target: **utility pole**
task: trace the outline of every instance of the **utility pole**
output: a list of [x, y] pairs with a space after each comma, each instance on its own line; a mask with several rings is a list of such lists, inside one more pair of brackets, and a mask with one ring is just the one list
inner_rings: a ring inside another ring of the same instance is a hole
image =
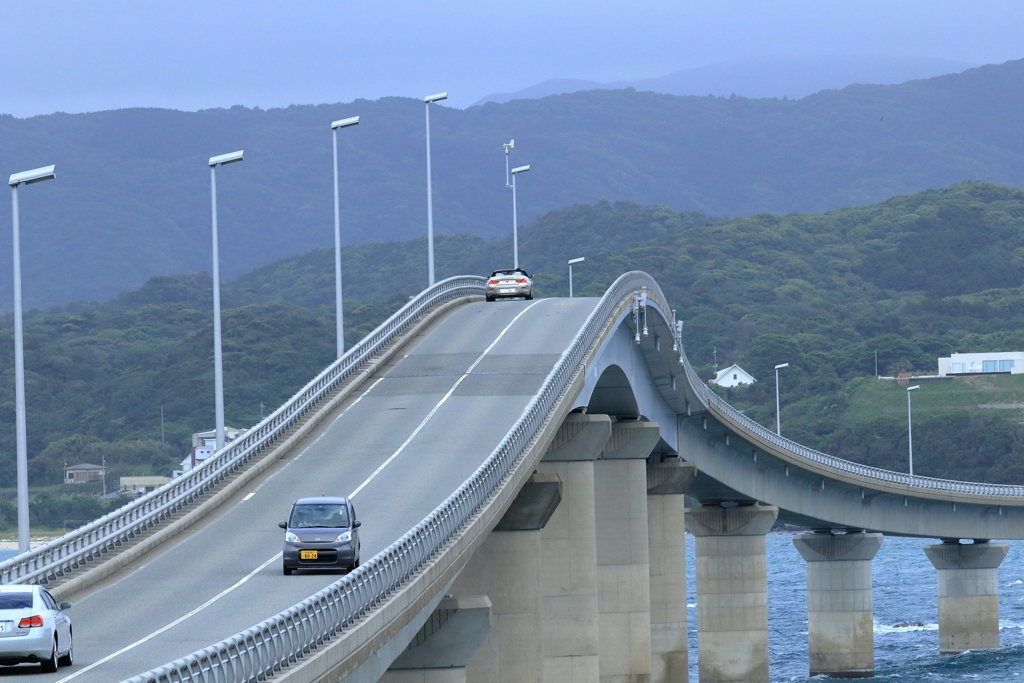
[[263, 421], [264, 417], [264, 402], [262, 401], [260, 402], [261, 414], [261, 422]]
[[875, 350], [874, 353], [875, 368], [876, 376], [876, 380], [879, 376], [878, 369], [878, 365], [877, 350]]
[[714, 369], [717, 375], [718, 364], [717, 359], [717, 347], [714, 347], [713, 349], [714, 365]]
[[164, 407], [161, 403], [160, 410], [161, 408], [161, 444], [164, 445], [165, 443], [164, 414]]

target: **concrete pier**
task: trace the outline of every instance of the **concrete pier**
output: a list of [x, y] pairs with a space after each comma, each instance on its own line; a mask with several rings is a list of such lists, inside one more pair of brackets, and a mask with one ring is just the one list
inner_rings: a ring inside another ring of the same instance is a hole
[[792, 540], [807, 564], [808, 630], [810, 675], [828, 675], [835, 678], [851, 678], [872, 677], [874, 673], [873, 608], [872, 587], [872, 560], [883, 542], [882, 533], [850, 533], [835, 535], [828, 532], [799, 535]]
[[724, 507], [716, 505], [692, 509], [686, 512], [687, 527], [695, 537], [698, 628], [699, 683], [769, 683], [769, 668], [767, 608], [766, 547], [765, 537], [778, 515], [778, 508], [771, 506]]
[[449, 597], [444, 598], [409, 646], [392, 664], [380, 679], [379, 683], [467, 683], [466, 667], [473, 659], [482, 642], [486, 639], [490, 626], [491, 603], [487, 596], [466, 596], [458, 599]]
[[594, 462], [600, 455], [611, 434], [611, 419], [606, 415], [569, 414], [537, 470], [540, 474], [556, 475], [562, 483], [562, 500], [541, 533], [542, 554], [541, 571], [541, 630], [543, 647], [542, 680], [546, 683], [596, 683], [599, 679], [599, 617], [594, 475]]
[[480, 595], [487, 595], [492, 602], [490, 632], [467, 667], [465, 675], [468, 683], [539, 683], [542, 679], [542, 656], [540, 600], [541, 594], [541, 532], [561, 501], [561, 483], [555, 475], [535, 473], [528, 481], [500, 521], [457, 578], [451, 590], [454, 597]]
[[595, 486], [600, 657], [599, 671], [601, 683], [649, 683], [651, 673], [651, 633], [646, 460], [660, 437], [658, 424], [650, 422], [627, 421], [614, 423], [611, 436], [595, 466]]
[[647, 465], [647, 494], [650, 567], [649, 575], [651, 603], [651, 683], [687, 683], [689, 676], [686, 565], [685, 524], [685, 493], [689, 488], [696, 474], [696, 466], [672, 457], [668, 462]]
[[998, 568], [1008, 552], [1010, 545], [1001, 543], [977, 542], [970, 544], [961, 544], [955, 540], [944, 540], [942, 544], [925, 546], [925, 554], [937, 570], [938, 580], [939, 654], [952, 655], [971, 649], [997, 648], [999, 644]]

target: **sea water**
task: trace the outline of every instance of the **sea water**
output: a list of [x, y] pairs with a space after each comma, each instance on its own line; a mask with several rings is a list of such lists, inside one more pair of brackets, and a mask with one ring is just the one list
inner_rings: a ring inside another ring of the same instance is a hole
[[[972, 651], [950, 657], [938, 656], [937, 595], [936, 572], [921, 548], [937, 540], [887, 537], [873, 562], [876, 681], [941, 683], [968, 680], [978, 683], [1024, 683], [1024, 542], [1010, 542], [1010, 552], [999, 569], [1001, 644], [1000, 649]], [[778, 682], [825, 680], [808, 676], [806, 591], [806, 564], [793, 545], [791, 533], [769, 533], [767, 537], [768, 596], [771, 681]], [[697, 633], [696, 628], [694, 538], [687, 534], [691, 682], [697, 683]], [[924, 627], [894, 628], [895, 623], [922, 622]], [[0, 562], [14, 556], [15, 550], [0, 550]]]
[[[876, 681], [940, 683], [969, 680], [981, 683], [1024, 682], [1024, 542], [1011, 542], [1009, 553], [999, 569], [1000, 629], [1001, 648], [994, 650], [970, 651], [957, 656], [940, 657], [938, 653], [937, 596], [937, 573], [924, 553], [923, 546], [939, 542], [933, 539], [886, 537], [873, 562], [873, 586]], [[769, 533], [767, 538], [769, 644], [772, 682], [819, 681], [828, 679], [808, 676], [806, 564], [794, 546], [792, 533]], [[697, 633], [696, 628], [694, 538], [687, 535], [688, 602], [689, 610], [691, 681], [697, 682]], [[922, 622], [924, 627], [894, 628], [895, 623]]]

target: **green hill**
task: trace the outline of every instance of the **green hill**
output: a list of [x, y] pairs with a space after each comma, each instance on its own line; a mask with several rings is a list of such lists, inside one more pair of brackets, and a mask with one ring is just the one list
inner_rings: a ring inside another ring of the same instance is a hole
[[[1005, 185], [1024, 185], [1024, 132], [1018, 118], [1024, 107], [1024, 61], [1016, 61], [889, 87], [856, 85], [795, 100], [671, 96], [629, 90], [584, 92], [455, 110], [438, 106], [432, 118], [436, 225], [438, 232], [498, 236], [509, 232], [510, 197], [505, 187], [499, 143], [516, 138], [515, 161], [533, 166], [521, 179], [520, 216], [526, 221], [562, 207], [616, 197], [718, 216], [827, 211], [977, 178]], [[10, 172], [56, 162], [58, 180], [27, 189], [22, 200], [25, 294], [29, 306], [44, 307], [77, 299], [104, 299], [141, 285], [151, 275], [209, 269], [209, 188], [205, 161], [213, 154], [245, 148], [247, 161], [224, 170], [219, 182], [223, 269], [233, 278], [262, 265], [332, 243], [330, 120], [360, 114], [362, 125], [339, 135], [344, 242], [389, 242], [421, 237], [425, 231], [423, 104], [415, 99], [387, 98], [371, 101], [265, 110], [236, 107], [190, 113], [155, 109], [134, 109], [21, 119], [0, 115], [0, 155]], [[0, 302], [10, 302], [9, 278], [0, 280]], [[0, 260], [9, 259], [9, 241], [0, 240]]]
[[[875, 351], [883, 374], [904, 370], [934, 374], [937, 356], [952, 352], [1018, 350], [1024, 347], [1024, 191], [974, 182], [823, 214], [759, 215], [727, 222], [626, 202], [574, 206], [545, 215], [521, 230], [522, 262], [536, 276], [538, 296], [565, 295], [567, 287], [566, 259], [583, 255], [588, 261], [573, 272], [578, 293], [596, 297], [625, 269], [644, 269], [656, 277], [680, 312], [687, 354], [704, 378], [711, 375], [714, 349], [721, 365], [738, 362], [760, 380], [754, 387], [723, 392], [753, 419], [774, 424], [773, 364], [789, 362], [782, 381], [783, 433], [812, 447], [869, 464], [902, 470], [906, 452], [903, 388], [874, 378]], [[115, 474], [168, 472], [186, 451], [188, 434], [212, 426], [212, 330], [209, 277], [200, 274], [153, 278], [141, 288], [101, 304], [78, 304], [32, 313], [26, 324], [30, 474], [35, 485], [57, 482], [62, 464], [106, 456]], [[258, 269], [224, 286], [225, 361], [228, 423], [245, 427], [297, 390], [333, 358], [333, 271], [330, 250], [314, 250]], [[914, 423], [918, 474], [1002, 482], [1024, 482], [1024, 431], [1019, 410], [979, 409], [978, 404], [1024, 402], [1016, 376], [931, 384], [915, 394], [921, 409]], [[345, 250], [347, 336], [351, 344], [422, 287], [425, 244], [417, 241], [352, 245]], [[485, 273], [512, 260], [510, 240], [442, 235], [438, 242], [439, 273]], [[9, 314], [0, 327], [0, 487], [14, 485], [12, 336]], [[166, 444], [160, 445], [160, 406], [164, 406]]]

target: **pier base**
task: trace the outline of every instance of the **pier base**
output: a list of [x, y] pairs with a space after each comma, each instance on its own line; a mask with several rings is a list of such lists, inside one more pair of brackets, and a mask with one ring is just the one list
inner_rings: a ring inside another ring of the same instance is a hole
[[769, 683], [768, 625], [767, 618], [766, 535], [778, 515], [778, 508], [771, 506], [754, 506], [734, 507], [707, 506], [686, 511], [687, 528], [695, 535], [698, 636], [699, 683]]
[[872, 560], [883, 542], [882, 533], [850, 533], [839, 535], [828, 533], [812, 533], [794, 537], [794, 543], [807, 565], [809, 665], [810, 675], [826, 675], [836, 678], [860, 678], [874, 676], [873, 606], [872, 593]]
[[978, 542], [964, 545], [953, 539], [937, 545], [924, 546], [925, 554], [938, 571], [938, 586], [939, 649], [941, 655], [954, 655], [969, 649], [999, 648], [998, 568], [1008, 552], [1009, 544]]

